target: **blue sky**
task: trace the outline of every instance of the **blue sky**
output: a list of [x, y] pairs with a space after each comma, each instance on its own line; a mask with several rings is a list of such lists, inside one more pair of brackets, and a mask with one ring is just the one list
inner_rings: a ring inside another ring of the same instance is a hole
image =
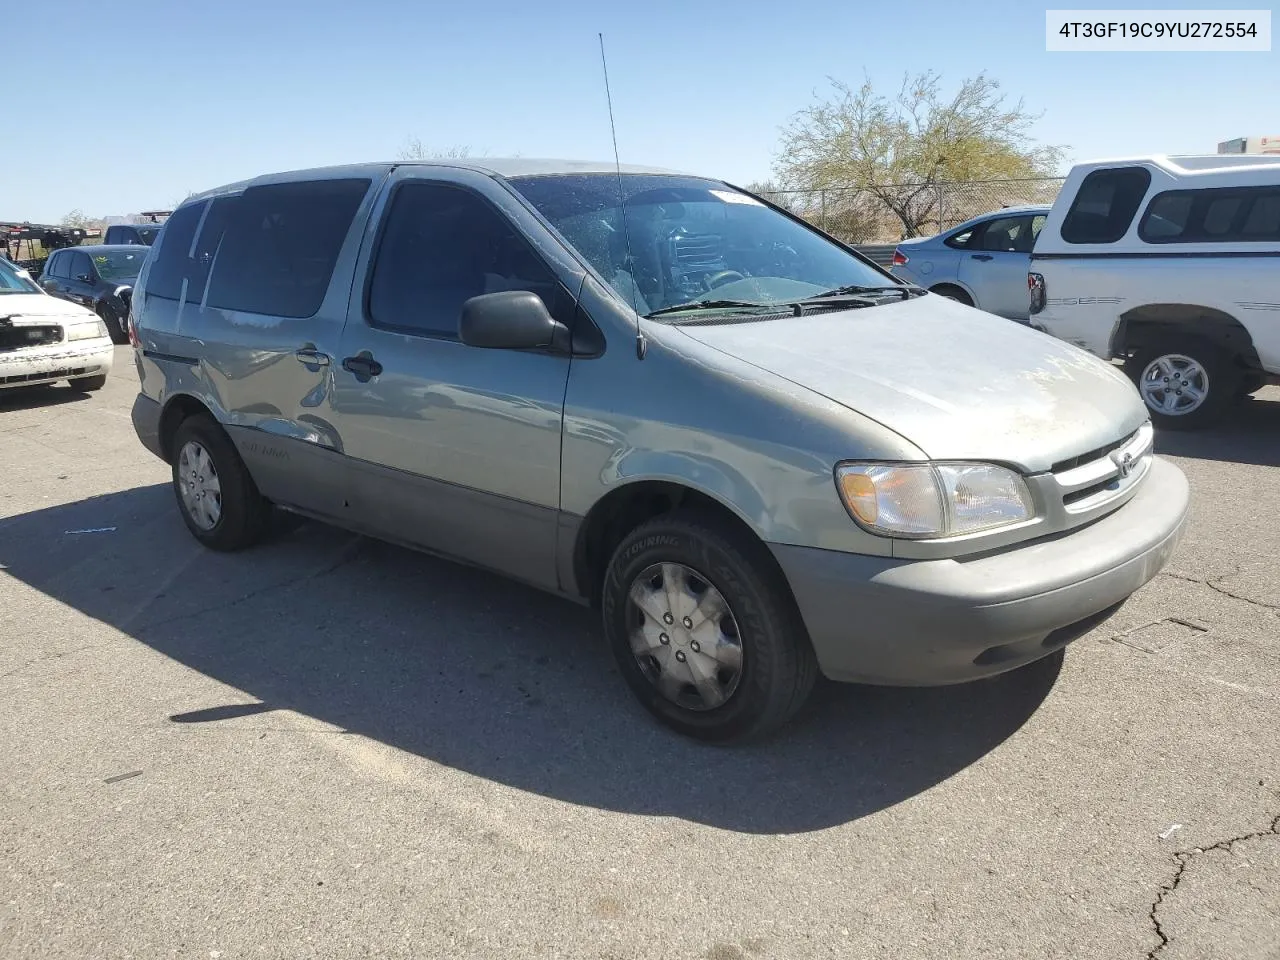
[[[1280, 133], [1274, 98], [1280, 86], [1280, 62], [1273, 53], [1045, 53], [1044, 4], [1025, 2], [836, 2], [832, 0], [657, 0], [620, 6], [576, 0], [444, 4], [406, 0], [115, 0], [62, 0], [56, 18], [20, 1], [6, 17], [4, 43], [9, 110], [0, 148], [0, 218], [55, 223], [74, 208], [94, 217], [168, 206], [189, 192], [270, 171], [361, 160], [392, 159], [411, 136], [435, 148], [466, 144], [474, 154], [606, 158], [612, 157], [596, 33], [605, 32], [622, 160], [674, 167], [745, 182], [768, 176], [781, 125], [836, 78], [895, 89], [904, 71], [936, 70], [950, 86], [984, 69], [1042, 117], [1035, 130], [1041, 141], [1070, 145], [1071, 159], [1151, 152], [1213, 152], [1221, 139]], [[1076, 7], [1133, 7], [1096, 1]]]

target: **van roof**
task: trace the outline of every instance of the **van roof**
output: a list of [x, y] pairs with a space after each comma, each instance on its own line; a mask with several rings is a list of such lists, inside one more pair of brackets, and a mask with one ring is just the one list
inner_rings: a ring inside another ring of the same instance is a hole
[[604, 174], [620, 172], [624, 174], [690, 176], [687, 172], [648, 166], [624, 164], [618, 165], [612, 161], [578, 161], [563, 159], [526, 158], [481, 158], [425, 160], [402, 160], [331, 166], [280, 172], [223, 185], [192, 195], [187, 202], [229, 192], [235, 192], [256, 184], [315, 178], [335, 178], [345, 176], [376, 176], [398, 167], [420, 166], [468, 170], [501, 178], [513, 178], [541, 175]]

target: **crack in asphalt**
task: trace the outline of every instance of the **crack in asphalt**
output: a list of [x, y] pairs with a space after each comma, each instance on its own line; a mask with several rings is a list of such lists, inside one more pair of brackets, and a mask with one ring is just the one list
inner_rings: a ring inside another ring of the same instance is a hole
[[1221, 594], [1280, 614], [1280, 605], [1273, 604], [1233, 592], [1222, 585], [1223, 581], [1242, 572], [1243, 568], [1238, 568], [1229, 574], [1213, 579], [1200, 579], [1173, 572], [1165, 571], [1161, 575], [1185, 582], [1198, 584], [1206, 586]]
[[287, 588], [301, 583], [326, 577], [359, 558], [364, 538], [355, 535], [341, 550], [335, 560], [322, 569], [257, 588], [240, 596], [194, 611], [189, 611], [153, 621], [140, 624], [132, 629], [138, 634], [153, 628], [167, 625], [205, 615], [212, 612], [230, 609], [268, 592]]
[[1195, 858], [1205, 853], [1218, 850], [1231, 851], [1234, 845], [1243, 842], [1273, 836], [1280, 836], [1280, 815], [1276, 815], [1268, 828], [1220, 841], [1206, 847], [1198, 847], [1188, 851], [1181, 851], [1173, 854], [1177, 865], [1175, 872], [1170, 881], [1160, 887], [1148, 915], [1153, 928], [1160, 941], [1158, 945], [1147, 953], [1147, 960], [1156, 960], [1173, 939], [1164, 930], [1158, 916], [1159, 909], [1170, 894], [1176, 891], [1183, 877], [1188, 864]]

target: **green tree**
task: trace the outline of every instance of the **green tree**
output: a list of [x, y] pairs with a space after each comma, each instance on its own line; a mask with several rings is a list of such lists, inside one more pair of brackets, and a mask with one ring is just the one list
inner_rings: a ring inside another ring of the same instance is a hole
[[75, 209], [63, 217], [61, 221], [62, 226], [73, 228], [83, 228], [89, 225], [90, 219], [79, 209]]
[[997, 81], [984, 73], [968, 79], [950, 96], [945, 95], [939, 75], [930, 72], [905, 77], [896, 97], [876, 92], [869, 80], [856, 89], [832, 79], [833, 95], [797, 113], [783, 131], [776, 172], [782, 181], [795, 188], [857, 190], [877, 198], [899, 220], [906, 236], [915, 236], [936, 212], [942, 181], [1017, 179], [1053, 176], [1062, 160], [1064, 147], [1039, 144], [1029, 134], [1038, 116], [1027, 111], [1022, 100], [1008, 105]]

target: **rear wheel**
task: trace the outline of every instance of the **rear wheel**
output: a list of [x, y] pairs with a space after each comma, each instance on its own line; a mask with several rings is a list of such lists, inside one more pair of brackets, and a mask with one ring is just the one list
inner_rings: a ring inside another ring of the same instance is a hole
[[1125, 366], [1134, 381], [1156, 424], [1165, 428], [1190, 430], [1207, 426], [1218, 420], [1238, 397], [1243, 372], [1229, 352], [1214, 342], [1192, 335], [1173, 334], [1142, 348]]
[[816, 660], [782, 575], [770, 566], [762, 548], [731, 528], [694, 513], [676, 513], [649, 521], [630, 533], [618, 547], [609, 566], [603, 592], [604, 627], [622, 675], [635, 696], [661, 722], [687, 736], [714, 742], [740, 741], [760, 737], [782, 726], [803, 704], [816, 681]]
[[932, 288], [930, 292], [969, 306], [975, 305], [972, 299], [962, 288], [949, 285], [943, 284]]
[[171, 448], [175, 451], [172, 467], [173, 485], [180, 512], [190, 532], [205, 546], [222, 551], [240, 550], [257, 542], [270, 530], [272, 515], [271, 505], [261, 495], [233, 444], [219, 425], [207, 416], [196, 415], [185, 419], [177, 429]]

